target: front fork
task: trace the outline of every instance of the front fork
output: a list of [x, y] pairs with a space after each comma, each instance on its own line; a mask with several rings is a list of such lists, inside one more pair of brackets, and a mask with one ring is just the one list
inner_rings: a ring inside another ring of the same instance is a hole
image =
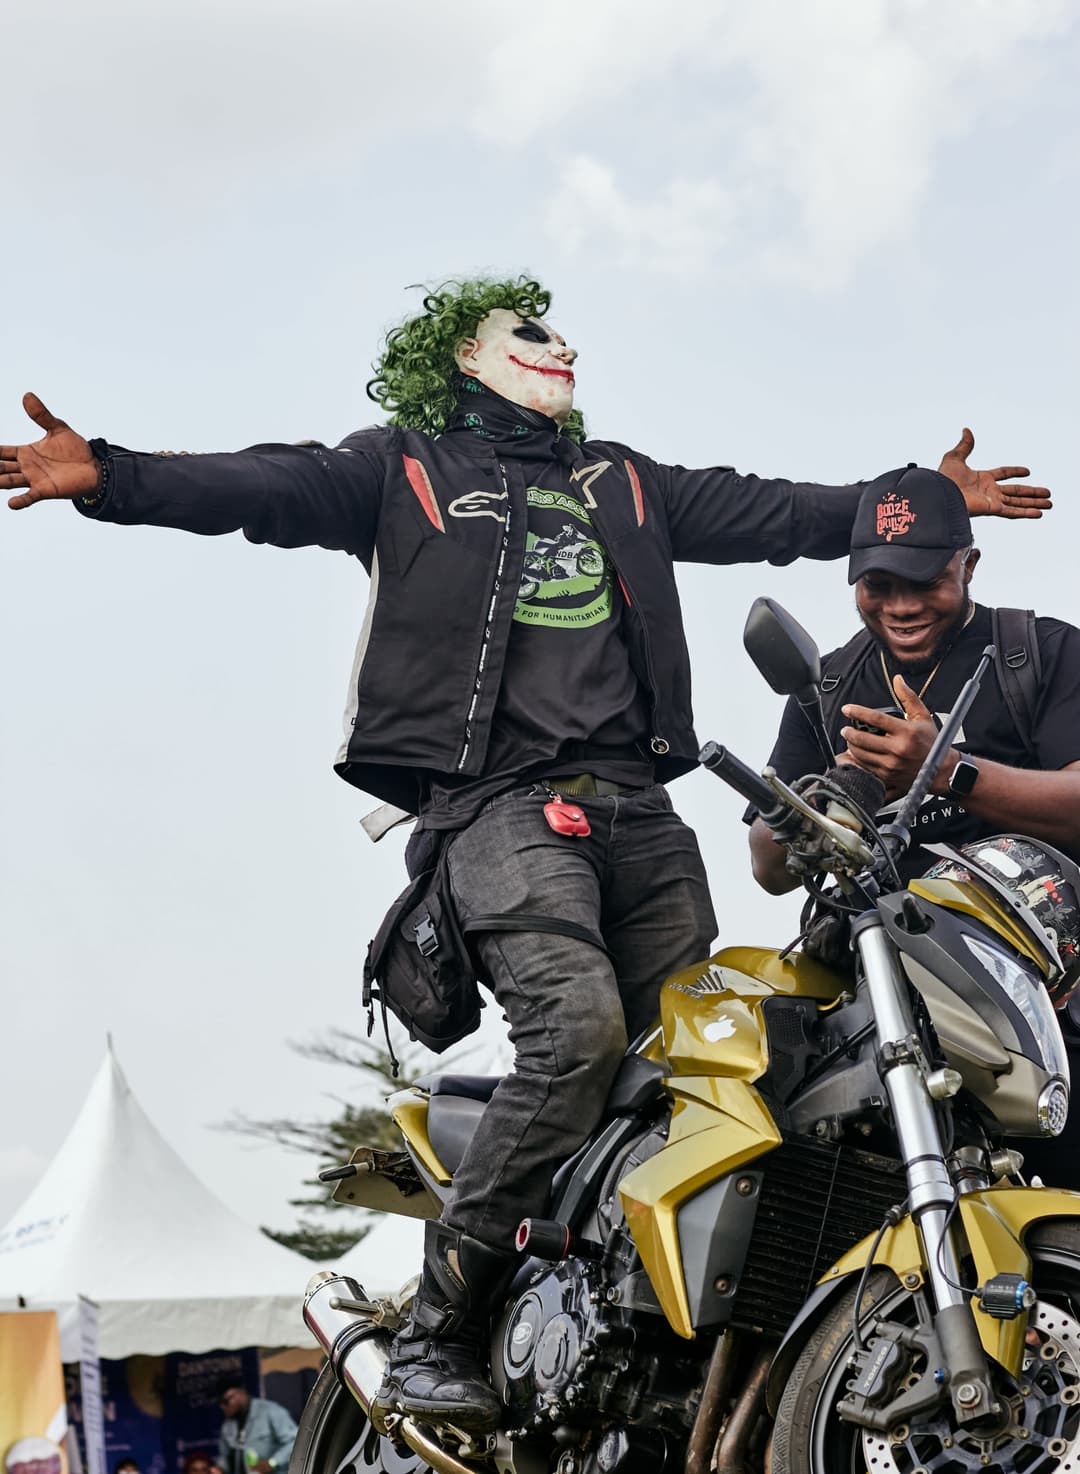
[[969, 1295], [960, 1287], [960, 1268], [949, 1227], [949, 1215], [957, 1193], [946, 1163], [935, 1105], [928, 1088], [926, 1061], [915, 1029], [908, 986], [901, 970], [896, 950], [877, 915], [870, 912], [852, 925], [853, 942], [859, 953], [876, 1029], [879, 1067], [887, 1089], [901, 1156], [906, 1168], [910, 1214], [920, 1238], [943, 1364], [938, 1379], [946, 1382], [957, 1421], [964, 1424], [988, 1418], [999, 1411], [991, 1386], [989, 1366], [976, 1326]]

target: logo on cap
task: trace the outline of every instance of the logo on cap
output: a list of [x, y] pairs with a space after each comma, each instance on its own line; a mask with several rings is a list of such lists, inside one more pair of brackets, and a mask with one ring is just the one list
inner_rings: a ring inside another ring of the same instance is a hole
[[878, 503], [876, 511], [876, 533], [878, 537], [884, 536], [886, 542], [891, 542], [894, 537], [901, 537], [908, 532], [916, 519], [916, 514], [910, 508], [908, 497], [891, 496], [886, 498]]

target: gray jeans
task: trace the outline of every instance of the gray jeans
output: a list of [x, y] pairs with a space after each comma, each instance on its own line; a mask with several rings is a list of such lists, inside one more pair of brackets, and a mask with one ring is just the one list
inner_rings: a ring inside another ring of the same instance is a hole
[[533, 932], [481, 933], [477, 945], [516, 1050], [514, 1068], [497, 1087], [455, 1178], [454, 1191], [442, 1217], [449, 1224], [494, 1247], [509, 1248], [521, 1218], [544, 1215], [553, 1172], [593, 1132], [628, 1042], [655, 1020], [660, 985], [667, 975], [708, 956], [716, 925], [696, 836], [674, 812], [665, 788], [657, 786], [612, 797], [573, 799], [586, 813], [593, 831], [586, 837], [559, 836], [548, 826], [543, 811], [547, 798], [542, 789], [516, 789], [491, 800], [468, 828], [452, 838], [448, 861], [451, 887], [462, 921], [474, 915], [530, 913], [561, 917], [600, 932], [610, 953], [570, 937]]

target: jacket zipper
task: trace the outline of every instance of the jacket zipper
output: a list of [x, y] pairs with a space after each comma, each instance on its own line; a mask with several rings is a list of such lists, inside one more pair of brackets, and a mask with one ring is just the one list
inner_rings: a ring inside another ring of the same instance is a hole
[[[647, 628], [643, 616], [639, 614], [636, 596], [630, 597], [632, 592], [614, 558], [608, 550], [608, 555], [623, 587], [627, 596], [627, 603], [640, 628], [645, 661], [645, 667], [650, 689], [650, 701], [654, 718], [657, 704], [657, 689]], [[662, 735], [654, 734], [650, 738], [650, 749], [657, 756], [666, 755], [670, 750], [670, 744]]]
[[502, 462], [497, 462], [506, 498], [506, 509], [504, 527], [499, 556], [493, 581], [478, 664], [474, 679], [473, 692], [466, 717], [463, 746], [457, 766], [459, 772], [464, 769], [471, 749], [473, 736], [472, 724], [481, 694], [493, 629], [494, 620], [500, 595], [508, 550], [512, 515], [511, 500], [505, 468]]

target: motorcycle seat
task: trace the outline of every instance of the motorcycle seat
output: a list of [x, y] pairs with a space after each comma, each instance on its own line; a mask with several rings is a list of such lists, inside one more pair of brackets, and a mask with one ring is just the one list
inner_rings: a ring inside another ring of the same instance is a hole
[[[662, 1066], [637, 1054], [627, 1054], [621, 1063], [605, 1105], [605, 1115], [641, 1108], [657, 1095], [665, 1071]], [[449, 1096], [486, 1103], [491, 1097], [503, 1076], [470, 1076], [449, 1074], [420, 1076], [414, 1083], [433, 1097]]]
[[[430, 1140], [441, 1162], [451, 1174], [458, 1169], [486, 1105], [502, 1077], [496, 1076], [479, 1077], [447, 1075], [421, 1077], [414, 1083], [429, 1092], [427, 1124]], [[643, 1109], [659, 1094], [665, 1071], [664, 1067], [639, 1055], [629, 1054], [623, 1060], [605, 1105], [604, 1116], [610, 1116]]]
[[474, 1101], [486, 1102], [491, 1097], [502, 1076], [429, 1075], [416, 1079], [416, 1085], [427, 1091], [430, 1096], [454, 1096]]

